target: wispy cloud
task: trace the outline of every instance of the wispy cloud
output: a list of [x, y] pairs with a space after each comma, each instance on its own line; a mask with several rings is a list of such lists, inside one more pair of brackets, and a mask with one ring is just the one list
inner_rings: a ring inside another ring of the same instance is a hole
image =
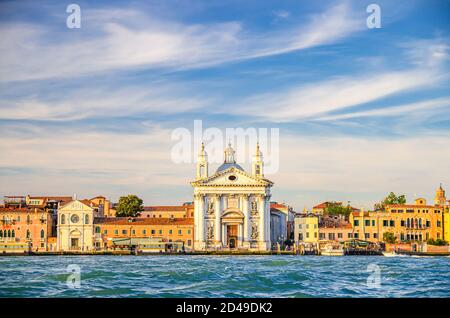
[[[54, 30], [39, 24], [25, 24], [13, 23], [0, 25], [2, 36], [0, 43], [0, 81], [15, 81], [77, 76], [113, 70], [127, 69], [136, 67], [157, 68], [193, 68], [239, 60], [279, 54], [331, 43], [346, 37], [363, 28], [362, 19], [358, 20], [349, 5], [341, 4], [319, 14], [311, 16], [308, 23], [281, 30], [257, 33], [245, 28], [239, 21], [210, 24], [188, 24], [175, 21], [162, 21], [152, 14], [147, 15], [127, 10], [125, 16], [121, 15], [122, 19], [113, 18], [109, 10], [107, 15], [96, 14], [98, 22], [88, 17], [88, 25], [76, 31], [66, 30]], [[133, 16], [133, 23], [126, 22], [125, 17]], [[92, 32], [92, 26], [101, 31]], [[89, 28], [90, 20], [93, 25]]]
[[[449, 78], [444, 64], [448, 57], [447, 45], [435, 45], [434, 50], [428, 47], [427, 54], [419, 53], [419, 48], [412, 57], [416, 66], [402, 70], [394, 71], [383, 69], [355, 75], [336, 76], [322, 81], [302, 84], [280, 91], [253, 96], [243, 101], [240, 106], [233, 109], [236, 114], [258, 116], [265, 120], [283, 122], [316, 117], [326, 118], [324, 114], [375, 101], [385, 97], [414, 90], [422, 90], [432, 87]], [[270, 111], [274, 109], [278, 110], [276, 112]]]

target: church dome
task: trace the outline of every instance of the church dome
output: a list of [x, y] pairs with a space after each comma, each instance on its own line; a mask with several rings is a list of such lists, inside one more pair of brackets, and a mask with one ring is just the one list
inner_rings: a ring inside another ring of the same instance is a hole
[[220, 166], [219, 166], [216, 172], [220, 172], [230, 168], [233, 167], [242, 171], [244, 171], [244, 170], [239, 164], [235, 163], [224, 163]]
[[235, 156], [235, 150], [231, 147], [231, 143], [229, 143], [228, 147], [225, 149], [224, 154], [224, 163], [220, 166], [219, 167], [216, 172], [220, 172], [230, 168], [233, 167], [242, 171], [244, 171], [244, 170], [240, 165], [236, 163]]

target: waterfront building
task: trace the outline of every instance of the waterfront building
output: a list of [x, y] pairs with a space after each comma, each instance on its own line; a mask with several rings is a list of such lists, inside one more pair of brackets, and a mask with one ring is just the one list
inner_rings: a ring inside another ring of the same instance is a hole
[[[164, 244], [167, 251], [177, 246], [184, 246], [185, 251], [190, 251], [193, 249], [194, 235], [194, 222], [193, 218], [145, 218], [118, 217], [114, 218], [95, 218], [94, 222], [95, 228], [95, 244], [97, 249], [109, 249], [117, 246], [124, 245], [124, 239], [131, 239], [140, 244], [144, 244], [144, 239], [156, 240]], [[131, 244], [132, 242], [127, 241], [127, 244]]]
[[94, 205], [98, 207], [98, 215], [104, 217], [115, 217], [116, 215], [116, 211], [111, 202], [106, 197], [102, 196], [97, 196], [93, 198], [88, 200], [89, 201], [93, 203]]
[[422, 198], [417, 198], [414, 204], [405, 204], [387, 205], [384, 211], [372, 212], [368, 212], [364, 211], [351, 213], [350, 220], [353, 226], [354, 238], [375, 242], [382, 241], [385, 232], [389, 232], [393, 233], [397, 239], [397, 242], [407, 242], [411, 241], [418, 242], [426, 241], [430, 239], [443, 239], [443, 223], [444, 207], [435, 205], [427, 205], [426, 200]]
[[319, 241], [333, 241], [342, 242], [353, 239], [353, 229], [351, 224], [349, 223], [343, 223], [345, 224], [341, 224], [334, 226], [319, 226]]
[[144, 206], [144, 210], [140, 213], [139, 217], [144, 218], [194, 218], [194, 207], [193, 203], [186, 203], [179, 206]]
[[196, 180], [190, 183], [194, 189], [194, 217], [195, 223], [194, 250], [219, 249], [233, 249], [238, 248], [265, 251], [271, 249], [270, 226], [270, 200], [271, 194], [270, 189], [273, 184], [270, 180], [264, 178], [263, 163], [263, 157], [257, 144], [256, 152], [252, 162], [252, 173], [248, 173], [236, 162], [234, 149], [229, 145], [224, 152], [224, 162], [212, 175], [208, 175], [208, 162], [207, 155], [203, 143], [198, 158]]
[[[336, 202], [327, 201], [323, 202], [312, 207], [312, 213], [320, 215], [324, 215], [325, 212], [328, 205], [333, 204], [333, 203], [338, 205], [342, 206], [343, 203], [341, 202]], [[353, 212], [359, 212], [359, 209], [355, 208], [350, 206]]]
[[10, 206], [7, 204], [0, 209], [0, 218], [1, 222], [0, 229], [0, 242], [5, 243], [25, 245], [32, 251], [51, 251], [53, 246], [49, 242], [49, 238], [52, 234], [52, 213], [42, 209], [26, 207], [27, 206]]
[[294, 221], [295, 213], [293, 210], [293, 208], [286, 204], [282, 203], [274, 202], [270, 202], [270, 235], [272, 246], [278, 243], [283, 245], [286, 240], [290, 239], [294, 239]]
[[91, 251], [94, 247], [94, 217], [99, 217], [100, 212], [97, 205], [89, 200], [73, 200], [58, 209], [57, 248], [61, 251]]
[[296, 243], [316, 243], [319, 238], [319, 219], [318, 215], [314, 214], [308, 214], [296, 214], [294, 221], [294, 239]]

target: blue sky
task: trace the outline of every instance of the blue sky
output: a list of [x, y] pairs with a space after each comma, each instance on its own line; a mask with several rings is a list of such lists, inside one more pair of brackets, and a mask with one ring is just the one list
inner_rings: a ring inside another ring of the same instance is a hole
[[[280, 129], [280, 168], [277, 174], [265, 176], [275, 182], [273, 200], [290, 204], [299, 210], [325, 200], [351, 201], [355, 205], [368, 208], [390, 191], [406, 194], [409, 200], [421, 195], [431, 199], [440, 182], [450, 187], [450, 126], [449, 61], [450, 1], [300, 1], [151, 1], [147, 2], [99, 1], [75, 1], [81, 8], [81, 29], [66, 28], [66, 2], [5, 1], [0, 3], [0, 180], [0, 194], [42, 194], [90, 196], [102, 194], [116, 200], [121, 194], [136, 193], [148, 204], [176, 204], [191, 200], [192, 189], [188, 183], [195, 175], [195, 164], [175, 164], [170, 158], [172, 130], [181, 126], [192, 130], [194, 119], [203, 120], [203, 127], [263, 127]], [[366, 6], [376, 2], [381, 8], [382, 29], [368, 29]]]

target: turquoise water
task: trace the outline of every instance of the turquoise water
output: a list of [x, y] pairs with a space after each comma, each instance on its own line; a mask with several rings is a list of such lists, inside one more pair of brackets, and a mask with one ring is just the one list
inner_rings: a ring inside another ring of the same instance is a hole
[[[450, 257], [407, 257], [357, 256], [335, 257], [300, 256], [187, 256], [64, 256], [0, 257], [0, 297], [450, 297]], [[80, 270], [79, 288], [69, 288], [66, 282], [70, 274], [67, 270], [68, 265], [76, 265]], [[367, 284], [368, 275], [367, 267], [379, 269], [379, 284], [372, 280]]]

